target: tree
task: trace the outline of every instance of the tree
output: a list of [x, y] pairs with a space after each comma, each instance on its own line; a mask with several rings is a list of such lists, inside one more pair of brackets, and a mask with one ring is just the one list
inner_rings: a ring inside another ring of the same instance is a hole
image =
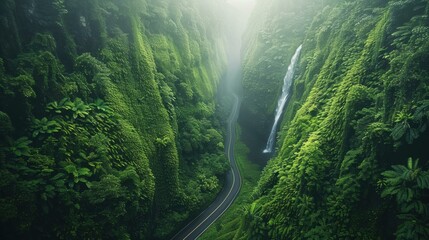
[[384, 180], [385, 187], [382, 193], [382, 197], [386, 197], [391, 196], [395, 197], [400, 213], [396, 216], [400, 221], [400, 223], [395, 234], [398, 239], [429, 239], [429, 203], [427, 199], [429, 187], [429, 171], [424, 171], [418, 167], [418, 160], [414, 160], [410, 157], [408, 160], [407, 166], [399, 165], [392, 166], [393, 170], [389, 170], [382, 173]]

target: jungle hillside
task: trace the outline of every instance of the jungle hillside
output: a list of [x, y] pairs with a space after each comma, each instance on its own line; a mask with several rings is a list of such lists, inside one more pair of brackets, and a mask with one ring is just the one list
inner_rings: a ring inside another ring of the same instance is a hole
[[[207, 224], [208, 231], [193, 238], [224, 240], [343, 239], [429, 239], [429, 2], [424, 0], [91, 0], [0, 0], [0, 239], [170, 239], [195, 221], [199, 227], [198, 217], [213, 206], [227, 192], [232, 173], [237, 193], [220, 215]], [[264, 151], [270, 141], [274, 141], [270, 151]]]
[[[268, 160], [259, 181], [252, 194], [251, 202], [243, 212], [241, 227], [235, 231], [235, 239], [427, 239], [429, 235], [429, 86], [429, 2], [419, 0], [367, 0], [349, 1], [345, 0], [307, 1], [270, 0], [257, 3], [244, 39], [246, 44], [243, 50], [243, 100], [240, 123], [248, 137], [243, 139], [251, 148], [250, 158]], [[281, 93], [282, 80], [294, 52], [302, 43], [302, 50], [295, 71], [290, 97], [285, 107], [281, 126], [277, 134], [276, 151], [268, 156], [262, 153], [273, 121], [277, 100]]]
[[218, 91], [227, 61], [225, 25], [220, 14], [227, 6], [223, 2], [187, 0], [182, 1], [158, 0], [93, 0], [89, 1], [71, 0], [6, 0], [0, 2], [0, 232], [1, 239], [166, 239], [213, 200], [222, 187], [228, 163], [224, 154], [224, 128], [226, 103], [221, 101]]

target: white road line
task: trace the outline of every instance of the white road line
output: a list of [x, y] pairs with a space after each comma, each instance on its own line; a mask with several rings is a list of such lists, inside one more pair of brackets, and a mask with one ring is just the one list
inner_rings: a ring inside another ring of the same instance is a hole
[[230, 189], [227, 196], [224, 199], [217, 208], [212, 211], [209, 215], [186, 236], [185, 236], [184, 240], [185, 239], [201, 226], [204, 222], [214, 214], [224, 203], [228, 198], [232, 191], [235, 181], [235, 175], [233, 171], [232, 170], [233, 176], [233, 184]]
[[[226, 208], [222, 211], [223, 212], [219, 214], [214, 221], [207, 226], [208, 227], [204, 229], [196, 238], [196, 239], [202, 235], [208, 228], [216, 222], [218, 218], [219, 218], [228, 210], [231, 205], [232, 205], [233, 201], [231, 201], [227, 207], [228, 208]], [[238, 190], [235, 195], [233, 199], [235, 200], [235, 199], [240, 191], [241, 189], [241, 182]], [[238, 173], [241, 179], [240, 173], [239, 169], [238, 172]]]
[[[192, 233], [196, 230], [209, 218], [221, 207], [228, 198], [230, 195], [234, 187], [235, 183], [235, 174], [233, 169], [231, 166], [232, 177], [233, 175], [233, 181], [230, 189], [227, 195], [217, 208], [212, 211], [202, 222], [198, 225], [187, 235], [186, 235], [184, 239], [188, 238]], [[233, 143], [232, 138], [233, 135], [232, 130], [232, 124], [233, 116], [237, 114], [236, 113], [238, 106], [238, 99], [234, 105], [234, 112], [232, 115], [230, 122], [230, 136], [228, 148], [228, 158], [231, 163], [230, 152], [231, 154], [231, 147]], [[197, 236], [197, 238], [217, 220], [229, 207], [232, 203], [232, 201], [231, 201], [228, 206], [212, 223]]]
[[[238, 97], [234, 94], [233, 96], [235, 97], [236, 101], [234, 105], [234, 110], [230, 117], [229, 121], [230, 139], [229, 137], [228, 151], [227, 155], [230, 162], [231, 164], [231, 158], [234, 158], [234, 154], [231, 150], [231, 146], [236, 142], [232, 140], [233, 132], [233, 121], [237, 112], [238, 107], [239, 103]], [[222, 202], [199, 224], [190, 232], [182, 239], [184, 240], [187, 238], [194, 232], [223, 205], [230, 195], [233, 189], [235, 184], [236, 178], [233, 167], [231, 165], [231, 170], [233, 179], [232, 184], [230, 188], [228, 193]], [[233, 202], [232, 200], [223, 211], [204, 229], [202, 231], [196, 238], [200, 237], [218, 218], [224, 214], [226, 210], [230, 207]], [[182, 229], [182, 230], [186, 228], [191, 224], [199, 217], [206, 212], [204, 211], [201, 213], [183, 228]], [[233, 198], [234, 201], [239, 192], [241, 188], [241, 182], [240, 180], [240, 185], [238, 190]], [[174, 239], [177, 235], [181, 233], [181, 231], [180, 231], [175, 235], [174, 235], [172, 239]], [[241, 180], [241, 176], [239, 170], [238, 169], [238, 174]], [[236, 162], [234, 160], [234, 163], [236, 166]]]

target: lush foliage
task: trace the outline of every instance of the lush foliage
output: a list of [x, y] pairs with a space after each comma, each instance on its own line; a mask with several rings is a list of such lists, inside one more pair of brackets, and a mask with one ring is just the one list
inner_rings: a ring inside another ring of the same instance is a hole
[[[34, 118], [31, 128], [31, 138], [23, 137], [13, 141], [3, 150], [4, 158], [1, 163], [2, 167], [2, 206], [1, 215], [4, 226], [3, 233], [5, 237], [20, 236], [29, 237], [29, 233], [48, 238], [91, 237], [102, 238], [100, 237], [118, 238], [143, 236], [146, 223], [142, 222], [128, 223], [129, 220], [148, 215], [154, 192], [153, 177], [143, 156], [135, 155], [131, 152], [134, 144], [123, 144], [127, 138], [117, 117], [110, 108], [100, 99], [89, 105], [78, 98], [73, 101], [66, 98], [58, 102], [52, 102], [46, 107], [47, 115], [41, 119]], [[120, 228], [113, 228], [119, 224]], [[68, 223], [63, 225], [58, 222]], [[45, 221], [47, 217], [51, 221]]]
[[[293, 94], [288, 104], [279, 138], [277, 155], [268, 163], [255, 190], [253, 202], [247, 208], [242, 230], [234, 237], [241, 239], [387, 239], [395, 237], [399, 239], [428, 239], [428, 192], [426, 184], [429, 155], [427, 146], [429, 141], [427, 127], [428, 119], [429, 80], [428, 76], [429, 50], [429, 6], [427, 1], [414, 0], [406, 1], [362, 1], [326, 1], [327, 5], [314, 17], [310, 28], [298, 39], [283, 43], [296, 47], [303, 41], [303, 49], [293, 86]], [[262, 87], [262, 92], [248, 96], [256, 96], [254, 102], [267, 103], [266, 108], [275, 103], [276, 99], [268, 100]], [[260, 77], [257, 85], [248, 82], [250, 88], [257, 90], [261, 84], [272, 85]], [[417, 167], [416, 161], [410, 159], [407, 166], [402, 166], [409, 158], [420, 159], [421, 169]], [[281, 44], [273, 44], [272, 49], [282, 49]], [[267, 58], [274, 60], [273, 54], [265, 53]], [[254, 65], [258, 60], [249, 59]], [[285, 25], [277, 24], [281, 30]], [[289, 55], [295, 50], [289, 50]]]
[[[249, 150], [238, 138], [235, 144], [235, 158], [240, 171], [240, 175], [242, 180], [242, 184], [239, 195], [228, 210], [199, 238], [210, 240], [212, 239], [225, 240], [233, 239], [235, 234], [240, 231], [240, 225], [244, 215], [244, 211], [246, 206], [251, 203], [251, 195], [254, 187], [257, 183], [261, 172], [261, 166], [250, 161], [247, 157]], [[237, 135], [240, 136], [239, 130]]]
[[311, 24], [312, 18], [321, 7], [323, 1], [316, 0], [287, 1], [269, 0], [267, 1], [259, 1], [256, 6], [243, 39], [243, 49], [244, 53], [243, 62], [243, 75], [242, 80], [243, 90], [243, 102], [241, 109], [239, 121], [244, 133], [246, 137], [244, 141], [250, 148], [250, 154], [255, 159], [262, 158], [257, 154], [261, 152], [258, 146], [267, 140], [273, 121], [278, 98], [281, 94], [283, 79], [285, 75], [292, 56], [297, 47], [302, 43], [305, 32]]
[[172, 234], [180, 225], [214, 197], [220, 188], [227, 162], [223, 154], [223, 128], [215, 96], [226, 62], [221, 22], [215, 23], [220, 5], [214, 1], [203, 2], [192, 0], [173, 1], [167, 0], [143, 0], [137, 1], [105, 0], [83, 1], [71, 0], [37, 1], [26, 0], [20, 1], [8, 0], [0, 2], [0, 168], [1, 174], [0, 193], [0, 208], [1, 236], [8, 239], [27, 238], [68, 238], [130, 239], [165, 238]]
[[392, 166], [393, 170], [389, 170], [382, 173], [385, 178], [381, 183], [385, 188], [382, 193], [382, 197], [393, 196], [396, 198], [396, 202], [399, 208], [399, 213], [397, 216], [401, 221], [395, 234], [398, 239], [426, 239], [429, 235], [429, 222], [428, 218], [429, 214], [429, 210], [428, 205], [425, 201], [425, 197], [429, 194], [429, 171], [424, 171], [418, 167], [418, 160], [413, 161], [413, 159], [409, 157], [407, 166], [399, 165]]

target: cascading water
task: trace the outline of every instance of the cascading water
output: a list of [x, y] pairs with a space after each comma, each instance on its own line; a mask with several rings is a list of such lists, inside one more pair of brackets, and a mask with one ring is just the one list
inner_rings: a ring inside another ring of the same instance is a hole
[[266, 147], [263, 152], [266, 153], [271, 153], [273, 150], [274, 143], [276, 135], [277, 127], [279, 121], [283, 111], [285, 105], [288, 99], [291, 85], [292, 85], [292, 81], [293, 79], [295, 66], [302, 48], [301, 44], [296, 50], [296, 51], [292, 58], [286, 74], [284, 78], [284, 84], [282, 88], [282, 93], [278, 101], [274, 123], [272, 127], [270, 135], [268, 139]]

